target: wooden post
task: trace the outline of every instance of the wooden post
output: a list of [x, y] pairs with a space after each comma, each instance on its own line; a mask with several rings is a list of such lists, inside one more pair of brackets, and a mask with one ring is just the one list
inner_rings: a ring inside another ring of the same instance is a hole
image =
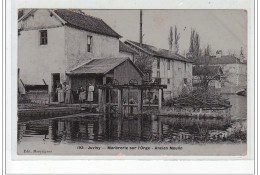
[[159, 100], [158, 98], [159, 103], [159, 107], [158, 108], [160, 112], [162, 105], [162, 89], [159, 89]]
[[122, 89], [118, 89], [118, 138], [122, 137], [121, 136], [122, 123], [123, 111], [123, 105], [122, 94], [123, 90]]
[[162, 127], [161, 116], [158, 116], [158, 129], [159, 139], [161, 142], [162, 138]]
[[143, 107], [142, 103], [142, 99], [143, 93], [142, 89], [138, 89], [138, 114], [141, 114], [142, 112], [142, 105]]
[[122, 114], [123, 112], [123, 104], [122, 95], [123, 89], [118, 89], [118, 106], [119, 114]]
[[142, 135], [142, 110], [143, 104], [141, 103], [143, 103], [142, 99], [143, 93], [142, 89], [138, 89], [138, 135], [141, 139]]
[[98, 89], [98, 100], [99, 108], [99, 112], [103, 112], [103, 107], [102, 94], [102, 89]]

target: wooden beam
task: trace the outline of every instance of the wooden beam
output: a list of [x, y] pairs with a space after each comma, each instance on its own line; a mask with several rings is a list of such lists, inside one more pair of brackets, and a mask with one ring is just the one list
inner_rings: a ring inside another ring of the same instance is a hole
[[122, 125], [123, 111], [123, 104], [122, 95], [123, 91], [122, 89], [118, 89], [118, 111], [119, 109], [118, 114], [118, 138], [122, 137], [121, 136]]
[[143, 90], [142, 89], [138, 89], [138, 113], [141, 114], [142, 112], [142, 105], [143, 99], [142, 101], [143, 97], [142, 99], [143, 94]]
[[141, 139], [142, 135], [142, 115], [143, 99], [143, 91], [142, 89], [138, 89], [138, 134]]
[[102, 94], [102, 89], [98, 89], [98, 100], [99, 108], [99, 112], [102, 112], [103, 111], [103, 107]]
[[159, 89], [159, 97], [158, 102], [159, 100], [159, 107], [158, 105], [159, 112], [161, 110], [162, 106], [162, 89]]
[[123, 89], [118, 89], [118, 106], [119, 114], [123, 114], [123, 102], [122, 97]]

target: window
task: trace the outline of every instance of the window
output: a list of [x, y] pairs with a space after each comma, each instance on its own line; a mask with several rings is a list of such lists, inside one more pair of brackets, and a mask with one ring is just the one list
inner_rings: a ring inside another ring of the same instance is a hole
[[160, 60], [161, 59], [157, 58], [157, 69], [160, 69]]
[[187, 65], [185, 61], [185, 63], [185, 73], [186, 71], [186, 67]]
[[167, 64], [168, 62], [167, 67], [169, 71], [170, 69], [170, 60], [167, 60]]
[[87, 36], [87, 50], [88, 52], [92, 52], [92, 45], [93, 41], [92, 40], [92, 36]]
[[169, 85], [170, 83], [170, 79], [168, 77], [167, 82]]
[[48, 40], [47, 39], [47, 30], [41, 30], [40, 33], [40, 45], [47, 45]]
[[160, 71], [157, 71], [157, 78], [160, 78]]

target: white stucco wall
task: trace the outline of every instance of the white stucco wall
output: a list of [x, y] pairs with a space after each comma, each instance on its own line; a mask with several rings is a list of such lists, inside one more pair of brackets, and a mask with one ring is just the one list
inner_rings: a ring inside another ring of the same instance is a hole
[[[18, 37], [18, 68], [20, 68], [20, 79], [26, 84], [44, 84], [42, 80], [43, 78], [49, 86], [49, 91], [51, 91], [51, 73], [61, 73], [61, 79], [64, 79], [65, 69], [65, 59], [64, 48], [65, 44], [64, 35], [64, 28], [58, 20], [54, 17], [50, 17], [50, 14], [48, 10], [37, 10], [34, 14], [23, 21], [19, 22], [19, 26], [23, 28]], [[40, 32], [41, 28], [47, 30], [48, 38], [48, 45], [40, 45]]]
[[224, 87], [223, 85], [222, 92], [225, 93], [234, 93], [237, 91], [247, 87], [247, 64], [228, 64], [222, 65], [224, 64], [219, 64], [219, 66], [221, 66], [225, 76], [226, 76], [226, 79], [224, 81]]
[[[106, 58], [117, 57], [119, 54], [119, 39], [86, 31], [77, 29], [71, 27], [65, 26], [65, 53], [67, 60], [67, 69], [70, 69], [87, 61], [91, 59], [97, 59]], [[92, 48], [92, 52], [88, 52], [87, 49], [87, 38], [88, 36], [92, 36], [93, 45]]]
[[[23, 20], [18, 22], [18, 28], [22, 30], [18, 38], [18, 68], [20, 68], [20, 77], [25, 84], [43, 84], [42, 78], [49, 86], [49, 90], [51, 93], [52, 85], [52, 73], [60, 73], [61, 83], [68, 80], [66, 80], [65, 72], [76, 66], [81, 64], [89, 59], [117, 57], [119, 56], [119, 39], [82, 30], [77, 29], [62, 25], [62, 23], [55, 15], [51, 15], [51, 11], [45, 9], [36, 11]], [[40, 34], [39, 30], [47, 30], [48, 40], [48, 45], [40, 45]], [[92, 52], [87, 52], [87, 36], [92, 36], [93, 41]]]
[[[187, 78], [187, 80], [190, 86], [191, 86], [192, 76], [192, 64], [190, 63], [186, 63], [186, 70], [185, 67], [185, 62], [183, 62], [175, 60], [170, 60], [170, 69], [169, 71], [167, 66], [168, 62], [167, 59], [160, 58], [160, 69], [157, 69], [157, 60], [156, 58], [153, 64], [153, 69], [152, 76], [153, 78], [157, 78], [157, 71], [161, 71], [160, 72], [161, 83], [167, 85], [167, 89], [164, 90], [164, 94], [165, 98], [167, 98], [180, 95], [182, 91], [184, 82], [184, 78]], [[170, 83], [167, 82], [167, 79], [170, 79]]]

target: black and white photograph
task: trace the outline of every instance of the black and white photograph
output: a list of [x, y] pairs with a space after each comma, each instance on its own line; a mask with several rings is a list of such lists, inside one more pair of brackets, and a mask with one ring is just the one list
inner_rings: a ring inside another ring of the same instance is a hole
[[247, 156], [248, 146], [248, 134], [247, 129], [249, 116], [247, 110], [247, 102], [248, 18], [248, 11], [241, 9], [193, 9], [160, 9], [156, 10], [148, 9], [75, 9], [71, 8], [63, 9], [45, 9], [19, 8], [17, 14], [17, 155], [72, 155], [109, 156]]

